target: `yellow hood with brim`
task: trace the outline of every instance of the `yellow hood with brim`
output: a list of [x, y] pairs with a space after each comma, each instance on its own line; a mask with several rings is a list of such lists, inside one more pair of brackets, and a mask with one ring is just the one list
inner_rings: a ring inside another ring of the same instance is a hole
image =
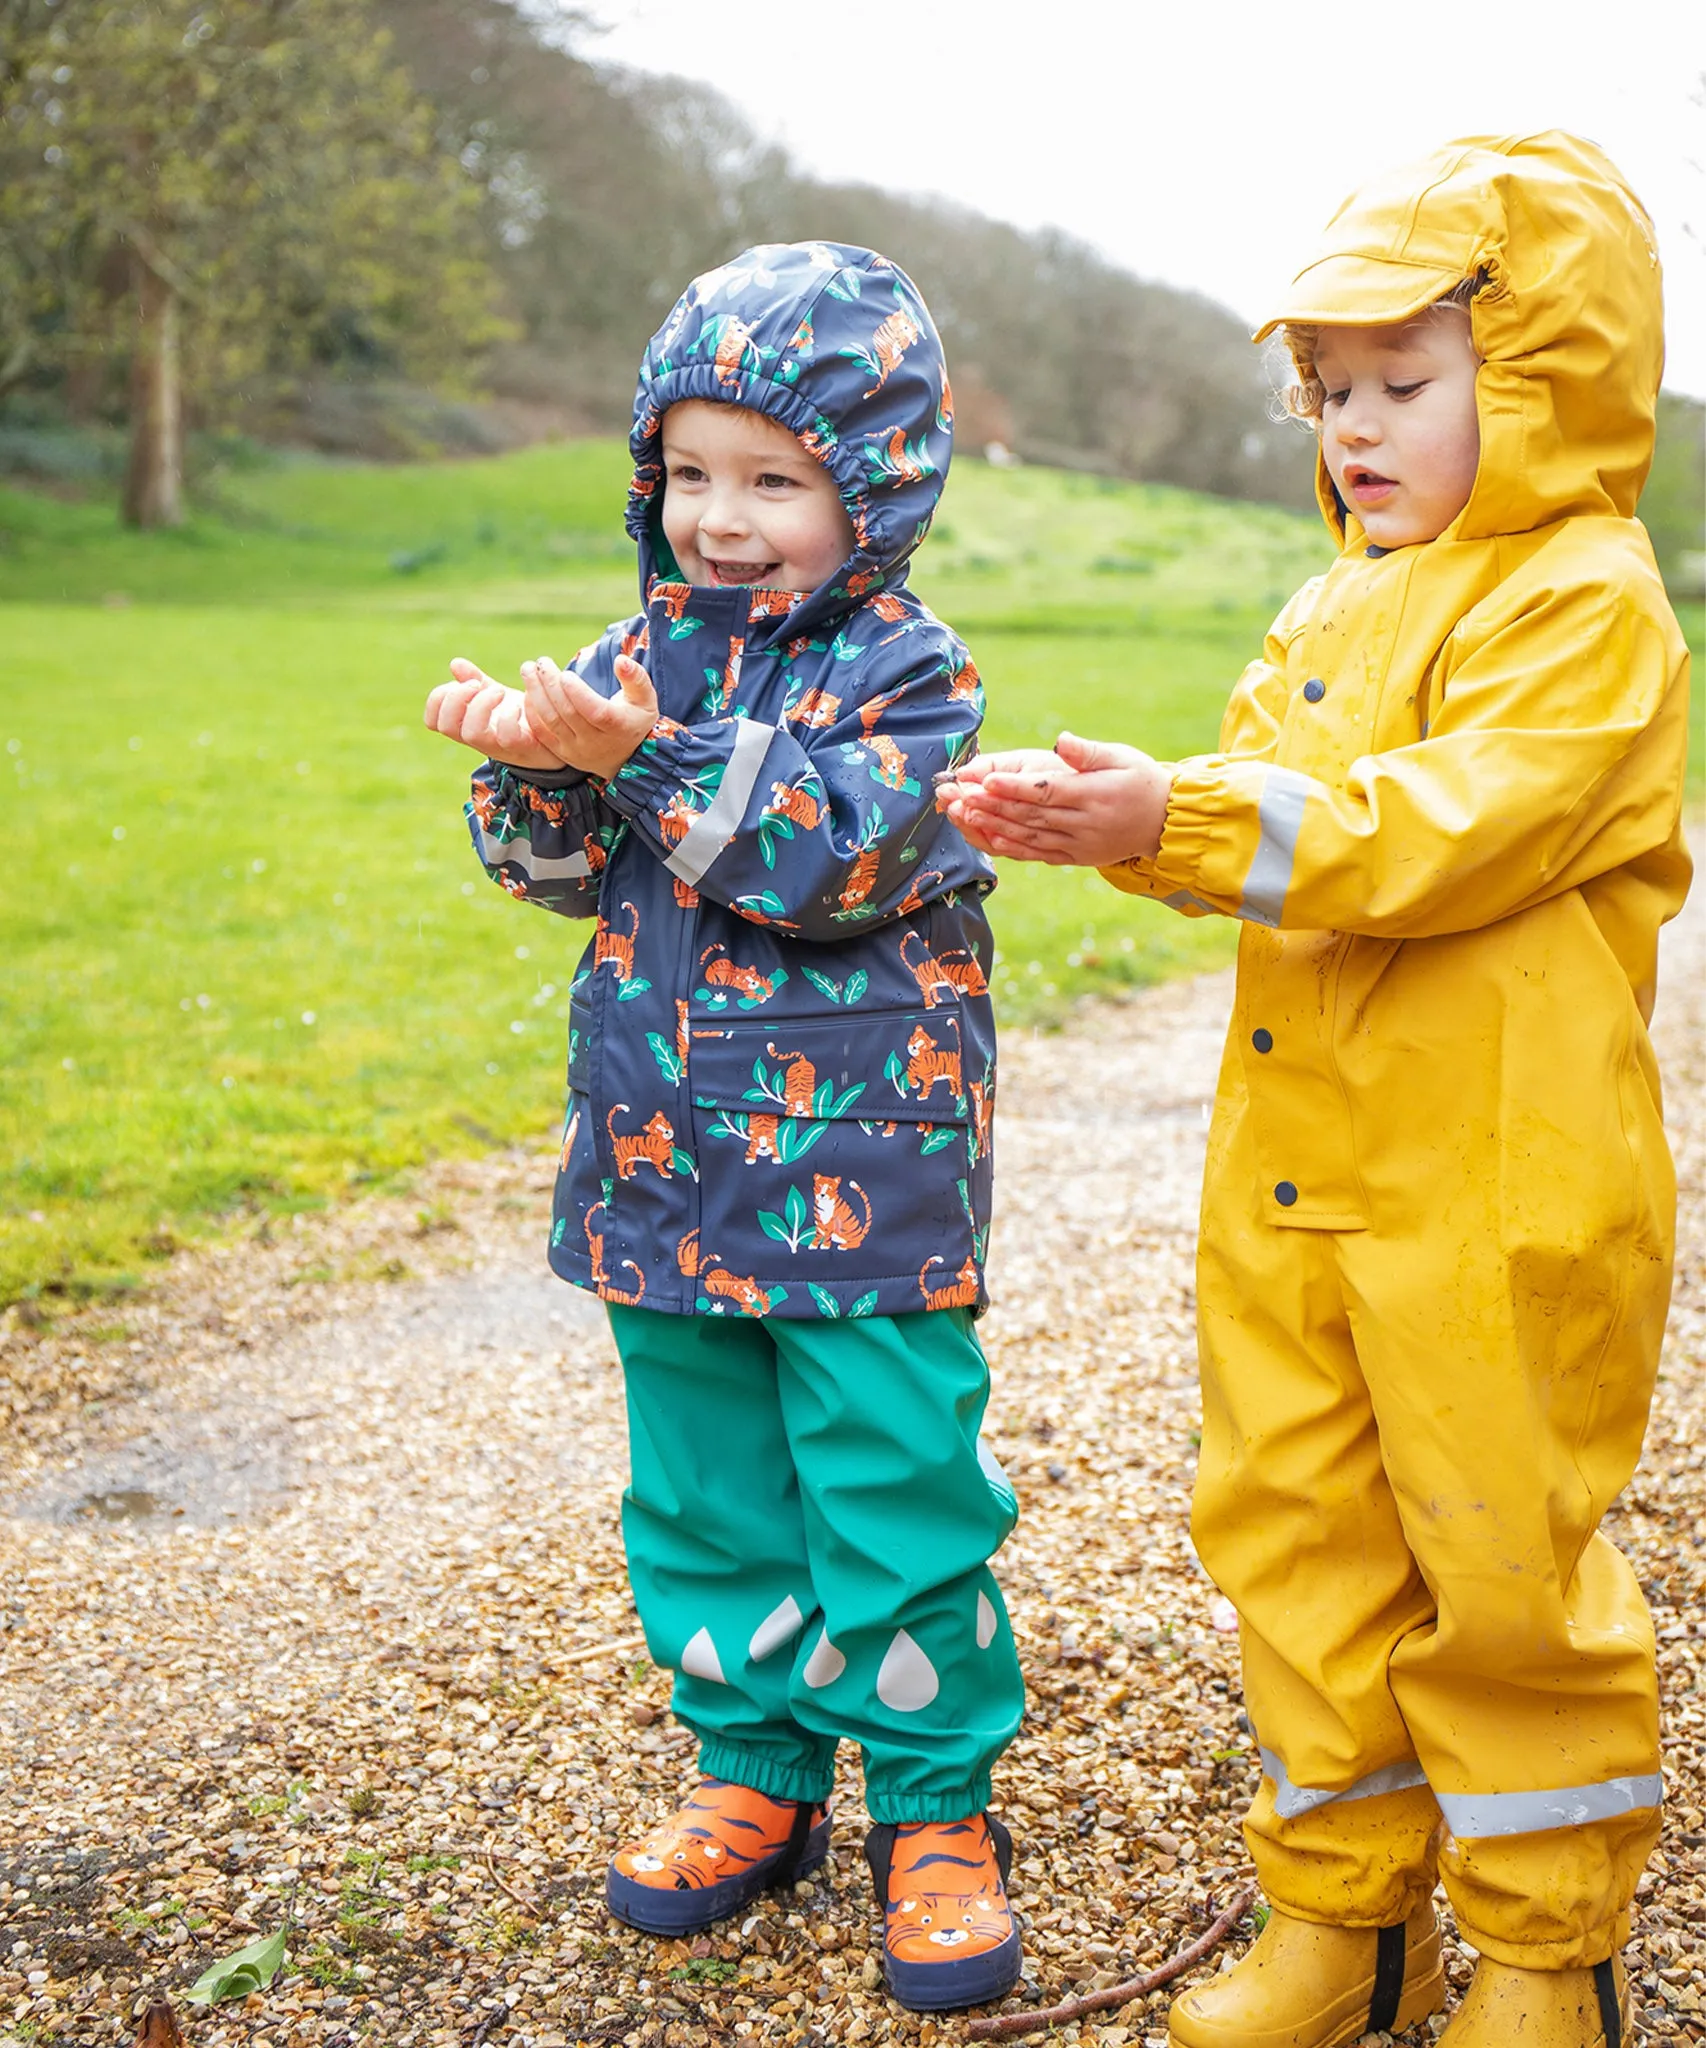
[[[1561, 131], [1523, 137], [1469, 137], [1369, 182], [1330, 221], [1321, 247], [1254, 338], [1259, 342], [1281, 326], [1401, 324], [1469, 278], [1482, 280], [1470, 308], [1474, 345], [1483, 360], [1476, 386], [1482, 451], [1472, 497], [1442, 538], [1467, 540], [1528, 531], [1572, 515], [1633, 515], [1652, 457], [1655, 407], [1663, 365], [1661, 274], [1652, 222], [1622, 176], [1595, 145]], [[1342, 543], [1358, 539], [1362, 528], [1338, 501], [1323, 463], [1318, 465], [1317, 492], [1326, 521]]]

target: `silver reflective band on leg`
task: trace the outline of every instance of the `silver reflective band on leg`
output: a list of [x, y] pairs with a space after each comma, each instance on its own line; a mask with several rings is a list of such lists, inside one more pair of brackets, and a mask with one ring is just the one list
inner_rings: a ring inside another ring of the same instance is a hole
[[1426, 1786], [1427, 1781], [1419, 1763], [1403, 1762], [1382, 1767], [1341, 1790], [1301, 1787], [1292, 1782], [1280, 1757], [1268, 1747], [1258, 1745], [1263, 1768], [1275, 1785], [1275, 1813], [1282, 1819], [1294, 1818], [1328, 1803], [1348, 1802]]
[[1453, 1835], [1460, 1839], [1477, 1839], [1549, 1831], [1582, 1826], [1662, 1804], [1662, 1777], [1656, 1773], [1622, 1777], [1594, 1784], [1526, 1792], [1437, 1795], [1440, 1808]]
[[689, 886], [696, 885], [729, 842], [740, 824], [776, 730], [772, 725], [739, 719], [731, 754], [712, 803], [697, 817], [677, 847], [665, 858], [665, 866]]
[[1278, 767], [1268, 769], [1259, 806], [1260, 840], [1248, 872], [1237, 913], [1239, 918], [1276, 928], [1281, 921], [1290, 884], [1306, 801], [1312, 786], [1310, 779], [1292, 770]]
[[479, 849], [482, 860], [489, 866], [513, 865], [521, 869], [531, 880], [547, 880], [589, 877], [592, 870], [584, 848], [566, 857], [549, 858], [538, 855], [525, 838], [501, 841], [481, 827]]

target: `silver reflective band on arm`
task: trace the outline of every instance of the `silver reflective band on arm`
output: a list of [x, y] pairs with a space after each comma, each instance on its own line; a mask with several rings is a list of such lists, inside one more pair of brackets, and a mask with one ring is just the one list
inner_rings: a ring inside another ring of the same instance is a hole
[[583, 848], [566, 857], [548, 858], [538, 855], [525, 837], [502, 842], [482, 827], [479, 834], [479, 849], [482, 860], [491, 867], [507, 864], [520, 868], [530, 879], [541, 880], [584, 878], [591, 874], [590, 862]]
[[666, 867], [688, 885], [696, 885], [729, 842], [740, 824], [776, 730], [774, 726], [744, 719], [738, 721], [734, 745], [715, 796], [706, 810], [697, 816], [677, 847], [665, 858]]
[[1250, 867], [1236, 914], [1242, 919], [1270, 927], [1280, 925], [1292, 877], [1297, 844], [1311, 781], [1294, 770], [1273, 766], [1267, 772], [1259, 809], [1260, 840]]
[[1612, 1779], [1595, 1784], [1527, 1792], [1437, 1795], [1438, 1803], [1454, 1837], [1476, 1839], [1548, 1831], [1579, 1826], [1658, 1806], [1662, 1800], [1662, 1778], [1658, 1773]]
[[1276, 1785], [1274, 1809], [1280, 1819], [1294, 1818], [1329, 1803], [1354, 1801], [1424, 1786], [1428, 1783], [1418, 1762], [1402, 1762], [1382, 1767], [1339, 1791], [1298, 1786], [1290, 1778], [1279, 1755], [1265, 1746], [1258, 1746], [1263, 1768]]

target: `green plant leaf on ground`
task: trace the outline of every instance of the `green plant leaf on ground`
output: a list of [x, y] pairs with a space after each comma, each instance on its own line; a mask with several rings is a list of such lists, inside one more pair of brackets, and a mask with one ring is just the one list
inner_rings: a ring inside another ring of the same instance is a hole
[[265, 1989], [284, 1964], [286, 1953], [286, 1937], [283, 1929], [272, 1935], [260, 1938], [211, 1966], [183, 1995], [192, 2002], [210, 2005], [245, 1997], [251, 1992]]

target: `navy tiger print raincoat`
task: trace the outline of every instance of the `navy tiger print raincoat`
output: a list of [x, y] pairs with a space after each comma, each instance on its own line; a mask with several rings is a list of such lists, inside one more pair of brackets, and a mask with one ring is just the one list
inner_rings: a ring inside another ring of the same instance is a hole
[[[995, 1071], [985, 897], [994, 871], [934, 809], [933, 780], [974, 752], [984, 698], [966, 648], [906, 587], [907, 562], [928, 528], [949, 463], [952, 406], [939, 338], [905, 273], [865, 249], [813, 243], [760, 246], [694, 281], [647, 348], [636, 399], [628, 528], [638, 541], [644, 613], [613, 626], [572, 664], [596, 688], [615, 695], [614, 659], [629, 653], [649, 670], [661, 707], [655, 730], [611, 782], [487, 763], [476, 772], [469, 820], [482, 863], [509, 892], [545, 908], [599, 919], [571, 989], [567, 1116], [549, 1252], [556, 1272], [606, 1299], [680, 1313], [840, 1317], [983, 1305]], [[661, 530], [661, 414], [689, 398], [749, 406], [791, 429], [834, 478], [855, 531], [855, 553], [815, 592], [691, 587], [679, 580]]]

